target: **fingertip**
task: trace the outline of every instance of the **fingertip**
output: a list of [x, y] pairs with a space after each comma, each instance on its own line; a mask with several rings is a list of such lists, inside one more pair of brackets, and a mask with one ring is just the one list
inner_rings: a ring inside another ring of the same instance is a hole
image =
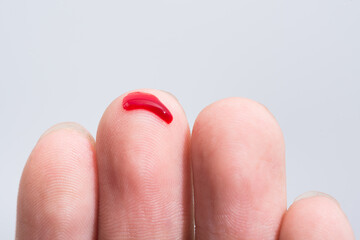
[[48, 130], [42, 135], [31, 153], [24, 169], [20, 182], [18, 198], [17, 216], [16, 239], [54, 239], [55, 236], [67, 238], [88, 239], [93, 239], [96, 231], [95, 224], [96, 224], [97, 180], [95, 156], [94, 141], [90, 134], [82, 127], [78, 124], [74, 123], [62, 123], [56, 125]]
[[338, 201], [335, 198], [328, 194], [322, 192], [316, 191], [309, 191], [302, 194], [295, 198], [294, 203], [301, 200], [316, 197], [324, 197], [329, 199], [336, 203], [340, 208], [340, 205]]
[[[151, 89], [137, 89], [125, 93], [121, 95], [111, 102], [105, 111], [98, 127], [102, 127], [102, 123], [110, 121], [110, 124], [113, 124], [115, 120], [125, 112], [128, 113], [124, 116], [135, 116], [139, 119], [147, 119], [153, 121], [158, 124], [163, 124], [163, 126], [185, 125], [188, 125], [186, 116], [184, 111], [181, 105], [176, 98], [171, 94], [167, 92], [161, 90]], [[133, 108], [129, 110], [124, 107], [124, 101], [128, 97], [135, 94], [135, 93], [147, 95], [157, 99], [159, 103], [164, 105], [164, 107], [168, 109], [173, 119], [167, 123], [160, 117], [153, 113], [155, 112], [150, 110], [145, 107]], [[137, 111], [130, 111], [135, 110]]]
[[286, 209], [285, 165], [284, 142], [281, 130], [273, 116], [261, 103], [245, 98], [234, 97], [220, 100], [208, 106], [199, 113], [193, 128], [191, 144], [191, 157], [194, 176], [195, 216], [198, 239], [208, 239], [227, 232], [227, 238], [262, 239], [277, 239], [282, 216]]
[[[255, 133], [271, 134], [274, 139], [276, 136], [276, 143], [282, 143], [278, 146], [284, 146], [284, 141], [282, 131], [276, 119], [266, 106], [258, 102], [251, 99], [240, 97], [232, 97], [228, 98], [222, 99], [211, 104], [206, 107], [201, 111], [196, 119], [193, 127], [195, 134], [205, 128], [211, 128], [216, 126], [220, 123], [224, 124], [219, 127], [226, 127], [230, 125], [238, 126], [247, 125], [250, 127], [256, 126], [259, 131]], [[242, 130], [246, 132], [246, 129]]]
[[334, 198], [327, 194], [313, 191], [302, 194], [296, 199], [285, 214], [281, 228], [280, 236], [280, 240], [285, 239], [310, 239], [308, 240], [315, 239], [338, 239], [351, 240], [355, 239], [351, 226], [345, 214], [341, 208], [339, 202]]
[[80, 123], [72, 122], [62, 122], [57, 124], [56, 124], [49, 128], [40, 136], [39, 141], [51, 134], [61, 130], [68, 131], [73, 131], [76, 133], [80, 134], [80, 136], [83, 136], [87, 138], [93, 146], [95, 143], [95, 141], [93, 137], [86, 128], [79, 124]]
[[[114, 100], [105, 111], [99, 124], [96, 140], [97, 158], [99, 173], [100, 194], [99, 213], [99, 238], [131, 238], [145, 239], [150, 235], [154, 238], [184, 238], [190, 234], [192, 219], [190, 208], [191, 198], [190, 166], [189, 159], [190, 129], [184, 112], [178, 101], [171, 95], [163, 91], [151, 89], [138, 89], [123, 94]], [[162, 116], [163, 112], [171, 113], [172, 119]]]

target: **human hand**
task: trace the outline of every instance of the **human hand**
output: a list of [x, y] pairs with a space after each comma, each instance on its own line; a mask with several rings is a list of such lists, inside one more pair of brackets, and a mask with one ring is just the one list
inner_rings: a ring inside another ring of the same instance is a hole
[[284, 239], [288, 240], [335, 239], [355, 239], [347, 219], [337, 202], [327, 195], [314, 193], [304, 195], [286, 210], [285, 153], [283, 135], [275, 119], [265, 107], [251, 100], [240, 98], [230, 98], [219, 101], [205, 108], [196, 119], [191, 137], [186, 117], [180, 105], [174, 97], [165, 92], [147, 89], [139, 91], [154, 94], [172, 114], [172, 121], [167, 112], [159, 111], [159, 105], [148, 104], [147, 110], [132, 110], [125, 106], [123, 101], [125, 94], [110, 104], [100, 121], [95, 142], [91, 135], [79, 125], [74, 123], [64, 123], [55, 126], [43, 134], [31, 154], [24, 169], [19, 189], [16, 234], [18, 240], [31, 239], [193, 239], [195, 223], [196, 239]]

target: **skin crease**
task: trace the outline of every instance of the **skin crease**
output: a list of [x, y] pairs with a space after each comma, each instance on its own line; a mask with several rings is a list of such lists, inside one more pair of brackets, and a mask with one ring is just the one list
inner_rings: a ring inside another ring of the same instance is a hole
[[285, 148], [282, 132], [274, 117], [263, 105], [244, 98], [229, 98], [218, 101], [205, 108], [197, 117], [191, 135], [185, 114], [179, 102], [171, 95], [163, 91], [147, 89], [133, 91], [153, 94], [169, 111], [174, 118], [169, 124], [153, 112], [142, 109], [127, 112], [123, 107], [123, 99], [132, 92], [123, 94], [112, 102], [106, 110], [98, 126], [96, 142], [84, 128], [74, 123], [65, 123], [57, 125], [44, 134], [34, 148], [26, 164], [20, 183], [18, 198], [16, 240], [31, 239], [199, 239], [295, 239], [355, 239], [348, 220], [334, 199], [317, 195], [297, 200], [287, 211], [286, 206], [285, 164]]

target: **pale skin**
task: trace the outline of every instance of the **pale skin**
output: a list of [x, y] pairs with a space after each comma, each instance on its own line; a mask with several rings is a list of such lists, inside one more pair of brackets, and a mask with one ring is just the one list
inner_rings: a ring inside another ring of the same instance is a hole
[[351, 226], [336, 200], [324, 194], [309, 193], [304, 195], [287, 209], [286, 201], [285, 150], [282, 132], [274, 117], [263, 105], [248, 99], [240, 98], [229, 98], [213, 103], [199, 113], [191, 134], [185, 114], [176, 98], [165, 92], [148, 89], [140, 89], [158, 97], [173, 115], [174, 119], [169, 125], [147, 110], [125, 111], [122, 107], [122, 100], [126, 93], [113, 101], [103, 115], [98, 127], [96, 141], [83, 127], [75, 123], [58, 124], [43, 134], [30, 155], [21, 178], [18, 200], [16, 240], [33, 239], [173, 239], [231, 239], [270, 240], [355, 239]]

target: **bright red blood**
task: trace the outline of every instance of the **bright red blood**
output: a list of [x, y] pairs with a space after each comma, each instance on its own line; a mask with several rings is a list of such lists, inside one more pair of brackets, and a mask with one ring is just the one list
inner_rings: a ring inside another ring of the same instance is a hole
[[123, 108], [128, 111], [131, 110], [140, 109], [144, 109], [151, 112], [155, 114], [167, 123], [171, 123], [173, 119], [173, 117], [169, 110], [160, 101], [157, 97], [153, 95], [148, 93], [138, 92], [133, 92], [125, 96], [123, 100]]

